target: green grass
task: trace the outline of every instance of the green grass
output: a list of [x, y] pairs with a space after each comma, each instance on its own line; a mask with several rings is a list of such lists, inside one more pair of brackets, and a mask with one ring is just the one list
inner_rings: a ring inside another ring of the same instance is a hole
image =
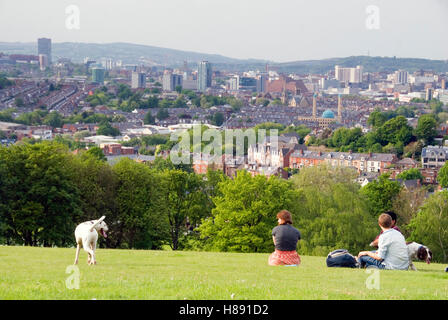
[[[66, 289], [66, 268], [74, 262], [75, 249], [57, 248], [6, 247], [0, 246], [0, 299], [182, 299], [258, 299], [262, 300], [279, 299], [426, 299], [448, 299], [448, 273], [443, 272], [447, 265], [416, 263], [417, 271], [388, 271], [382, 270], [377, 274], [369, 273], [360, 269], [326, 268], [325, 257], [302, 256], [302, 264], [298, 267], [273, 267], [267, 265], [268, 254], [254, 254], [131, 250], [119, 250], [97, 249], [98, 265], [88, 266], [86, 262], [86, 253], [81, 250], [79, 266], [80, 278], [80, 289]], [[379, 279], [379, 289], [368, 289], [365, 282], [377, 275]]]

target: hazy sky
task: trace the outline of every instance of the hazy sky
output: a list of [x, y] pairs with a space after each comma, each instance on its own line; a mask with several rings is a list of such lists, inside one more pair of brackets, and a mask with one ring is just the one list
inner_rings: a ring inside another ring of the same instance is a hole
[[[252, 58], [272, 60], [278, 62], [359, 55], [384, 56], [413, 57], [439, 59], [448, 59], [448, 0], [210, 0], [8, 0], [0, 0], [0, 42], [31, 42], [40, 37], [49, 37], [54, 42], [92, 42], [99, 43], [122, 42], [136, 43], [183, 50], [219, 54], [235, 58]], [[79, 7], [79, 29], [67, 29], [66, 24], [67, 17], [66, 8], [69, 4]], [[367, 10], [369, 6], [374, 6], [374, 12]]]

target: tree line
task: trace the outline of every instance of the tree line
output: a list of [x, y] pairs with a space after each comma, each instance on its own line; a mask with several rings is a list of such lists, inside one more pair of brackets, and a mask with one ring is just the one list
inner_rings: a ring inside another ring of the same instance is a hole
[[408, 124], [405, 109], [403, 108], [395, 111], [382, 112], [378, 110], [372, 112], [369, 117], [367, 123], [373, 129], [365, 134], [360, 128], [338, 128], [334, 132], [320, 138], [314, 137], [309, 141], [309, 145], [323, 145], [341, 152], [346, 152], [351, 151], [355, 152], [394, 153], [400, 156], [413, 157], [420, 157], [422, 146], [432, 144], [437, 136], [438, 116], [432, 113], [420, 116], [415, 129]]
[[194, 250], [248, 252], [269, 252], [273, 250], [271, 231], [276, 224], [276, 213], [285, 208], [293, 214], [294, 225], [303, 233], [297, 249], [301, 255], [325, 255], [336, 248], [345, 248], [353, 252], [368, 249], [368, 245], [380, 231], [377, 222], [378, 215], [386, 210], [395, 210], [399, 216], [398, 223], [407, 239], [427, 244], [434, 253], [435, 260], [447, 261], [448, 191], [438, 192], [430, 196], [420, 189], [413, 191], [402, 188], [400, 184], [384, 176], [362, 188], [356, 181], [356, 173], [347, 168], [318, 167], [304, 168], [287, 180], [276, 177], [255, 176], [240, 170], [232, 180], [218, 170], [203, 175], [195, 174], [190, 166], [176, 166], [168, 160], [159, 157], [152, 163], [138, 163], [125, 158], [110, 166], [95, 149], [73, 155], [63, 143], [47, 142], [25, 143], [0, 148], [0, 243], [10, 245], [49, 246], [74, 246], [74, 230], [77, 224], [105, 215], [109, 230], [108, 238], [100, 238], [99, 246], [111, 248], [161, 249], [168, 245], [174, 250]]

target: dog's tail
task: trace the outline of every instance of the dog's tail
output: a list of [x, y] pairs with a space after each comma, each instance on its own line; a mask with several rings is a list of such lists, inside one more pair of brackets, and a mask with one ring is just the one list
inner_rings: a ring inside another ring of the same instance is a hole
[[105, 219], [105, 216], [102, 216], [100, 219], [96, 220], [96, 222], [91, 226], [90, 231], [91, 232], [93, 232], [93, 229], [100, 223]]

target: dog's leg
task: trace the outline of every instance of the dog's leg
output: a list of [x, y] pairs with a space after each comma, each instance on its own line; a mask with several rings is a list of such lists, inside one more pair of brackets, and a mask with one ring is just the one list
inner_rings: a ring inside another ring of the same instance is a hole
[[77, 243], [76, 253], [74, 265], [75, 263], [75, 265], [78, 264], [78, 261], [80, 249], [80, 245], [78, 244]]
[[85, 252], [86, 250], [88, 257], [87, 261], [88, 265], [91, 265], [93, 261], [94, 257], [93, 256], [93, 252], [90, 247], [90, 244], [86, 243], [88, 242], [87, 241], [83, 242], [83, 247]]
[[417, 270], [414, 264], [413, 263], [412, 261], [409, 266], [409, 268], [413, 271], [417, 271]]
[[96, 264], [95, 253], [95, 245], [93, 242], [90, 247], [91, 256], [92, 256], [91, 264]]

